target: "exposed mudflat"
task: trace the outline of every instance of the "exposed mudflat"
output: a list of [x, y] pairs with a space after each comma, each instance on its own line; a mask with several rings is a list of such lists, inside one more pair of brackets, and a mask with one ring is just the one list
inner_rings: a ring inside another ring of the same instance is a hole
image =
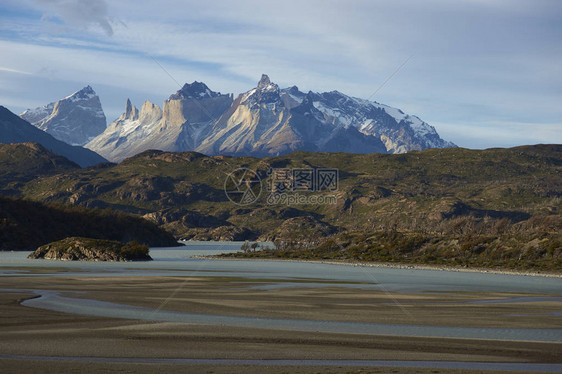
[[[562, 295], [556, 278], [405, 269], [354, 267], [331, 264], [263, 261], [194, 260], [187, 249], [156, 249], [151, 263], [58, 263], [20, 258], [18, 254], [7, 254], [0, 266], [0, 366], [3, 372], [55, 373], [77, 371], [88, 373], [98, 371], [229, 373], [415, 373], [562, 372]], [[209, 254], [207, 250], [195, 254]]]

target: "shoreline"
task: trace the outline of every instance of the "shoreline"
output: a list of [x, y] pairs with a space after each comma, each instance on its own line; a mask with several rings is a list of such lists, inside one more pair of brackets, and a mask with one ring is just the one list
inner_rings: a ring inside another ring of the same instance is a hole
[[422, 270], [443, 271], [460, 272], [509, 275], [557, 278], [562, 278], [562, 273], [535, 271], [517, 270], [490, 268], [467, 268], [448, 265], [433, 265], [415, 264], [395, 263], [373, 262], [357, 262], [341, 260], [300, 259], [267, 258], [249, 257], [224, 257], [217, 255], [212, 255], [206, 256], [196, 255], [189, 258], [220, 260], [229, 260], [242, 261], [246, 260], [253, 261], [274, 261], [285, 262], [308, 263], [315, 263], [333, 265], [360, 266], [364, 267], [383, 268], [414, 270]]

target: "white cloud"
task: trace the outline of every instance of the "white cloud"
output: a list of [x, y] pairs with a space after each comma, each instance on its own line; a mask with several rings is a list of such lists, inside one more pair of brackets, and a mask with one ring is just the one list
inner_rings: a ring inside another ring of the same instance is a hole
[[110, 22], [110, 18], [108, 14], [108, 8], [105, 0], [32, 0], [45, 12], [42, 20], [47, 20], [52, 17], [58, 18], [70, 26], [84, 28], [88, 28], [94, 25], [99, 27], [109, 36], [113, 35], [113, 29]]
[[[192, 0], [161, 0], [157, 2], [135, 2], [131, 0], [115, 2], [76, 0], [34, 0], [38, 10], [63, 21], [68, 29], [64, 32], [53, 31], [34, 18], [0, 18], [0, 51], [3, 68], [34, 73], [46, 85], [50, 76], [53, 87], [57, 80], [75, 81], [78, 86], [87, 83], [116, 88], [112, 96], [117, 98], [117, 94], [163, 98], [175, 91], [178, 87], [148, 56], [153, 56], [179, 82], [204, 81], [217, 91], [238, 93], [251, 88], [264, 72], [282, 86], [297, 84], [301, 89], [320, 91], [336, 89], [355, 96], [367, 98], [410, 54], [415, 56], [373, 99], [418, 115], [430, 124], [455, 124], [477, 128], [479, 132], [508, 136], [509, 132], [477, 127], [482, 123], [526, 122], [532, 127], [536, 122], [558, 124], [561, 117], [562, 60], [561, 29], [557, 20], [561, 14], [562, 6], [550, 1], [492, 0], [426, 1], [400, 0], [389, 2], [320, 0], [269, 2], [253, 0], [204, 2]], [[124, 96], [106, 107], [122, 107]], [[512, 130], [525, 136], [524, 126], [516, 126]], [[111, 22], [112, 17], [122, 19], [123, 23]], [[49, 97], [45, 103], [58, 97]]]
[[0, 70], [1, 72], [5, 72], [19, 74], [27, 75], [31, 75], [31, 73], [15, 69], [3, 67], [0, 66]]

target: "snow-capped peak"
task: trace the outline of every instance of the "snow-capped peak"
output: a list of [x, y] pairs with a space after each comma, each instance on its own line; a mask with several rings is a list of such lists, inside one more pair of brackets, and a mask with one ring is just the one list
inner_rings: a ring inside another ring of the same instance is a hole
[[44, 106], [31, 110], [27, 110], [19, 116], [40, 129], [47, 132], [56, 138], [72, 145], [83, 145], [91, 138], [99, 134], [105, 130], [106, 126], [106, 119], [99, 98], [91, 86], [88, 85], [80, 90], [57, 101]]
[[73, 102], [92, 99], [93, 98], [97, 96], [97, 95], [91, 86], [87, 85], [87, 86], [60, 100], [68, 100]]
[[55, 103], [49, 103], [49, 104], [39, 107], [32, 109], [27, 109], [19, 115], [22, 118], [33, 124], [43, 119], [51, 114], [53, 110]]

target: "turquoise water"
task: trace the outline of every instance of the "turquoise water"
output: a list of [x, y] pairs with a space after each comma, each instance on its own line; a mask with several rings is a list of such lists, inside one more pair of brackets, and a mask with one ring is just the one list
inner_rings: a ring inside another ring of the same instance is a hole
[[191, 257], [238, 251], [242, 242], [189, 242], [188, 246], [167, 248], [153, 248], [150, 253], [154, 260], [149, 262], [71, 262], [27, 259], [28, 252], [0, 252], [0, 277], [16, 275], [35, 276], [109, 276], [132, 276], [136, 275], [153, 276], [165, 275], [182, 276], [213, 276], [217, 275], [239, 277], [250, 279], [268, 279], [273, 281], [269, 284], [259, 286], [272, 288], [286, 286], [274, 280], [288, 281], [309, 286], [330, 286], [330, 284], [313, 284], [314, 281], [331, 283], [346, 282], [359, 282], [363, 284], [353, 284], [339, 283], [340, 287], [380, 289], [396, 292], [429, 292], [433, 291], [530, 293], [558, 297], [562, 296], [562, 278], [434, 270], [404, 269], [298, 262], [253, 260], [208, 260]]

